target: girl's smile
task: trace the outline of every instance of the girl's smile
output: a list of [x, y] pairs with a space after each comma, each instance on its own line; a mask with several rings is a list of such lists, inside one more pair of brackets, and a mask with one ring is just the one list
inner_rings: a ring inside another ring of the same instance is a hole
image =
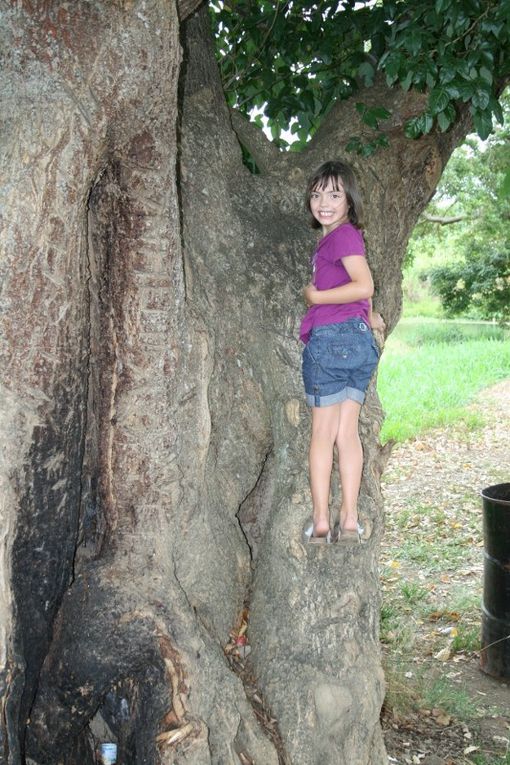
[[325, 187], [321, 189], [317, 188], [312, 191], [310, 195], [310, 208], [313, 216], [321, 225], [323, 230], [323, 234], [326, 235], [340, 225], [348, 221], [348, 212], [349, 204], [344, 189], [339, 178], [334, 186], [330, 179]]

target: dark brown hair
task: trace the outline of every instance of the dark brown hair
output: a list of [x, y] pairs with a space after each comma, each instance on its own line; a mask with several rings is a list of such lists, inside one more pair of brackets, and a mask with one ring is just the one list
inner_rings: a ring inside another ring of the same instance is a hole
[[[352, 169], [348, 164], [340, 161], [328, 161], [321, 165], [311, 177], [308, 182], [306, 190], [306, 197], [305, 202], [307, 210], [311, 213], [310, 202], [311, 193], [318, 189], [323, 190], [331, 180], [334, 190], [340, 190], [339, 182], [341, 183], [346, 195], [348, 206], [348, 217], [350, 222], [358, 228], [362, 228], [363, 209], [363, 205], [360, 194], [358, 190], [356, 179]], [[311, 220], [311, 227], [317, 229], [321, 228], [321, 224], [312, 215]]]

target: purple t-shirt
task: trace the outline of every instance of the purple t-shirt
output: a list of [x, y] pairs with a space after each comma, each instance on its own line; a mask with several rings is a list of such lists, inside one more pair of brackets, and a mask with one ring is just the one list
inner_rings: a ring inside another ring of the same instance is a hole
[[[322, 290], [334, 288], [348, 283], [352, 281], [342, 262], [342, 258], [348, 256], [365, 256], [365, 249], [363, 237], [360, 230], [350, 223], [344, 223], [334, 229], [320, 240], [312, 260], [313, 266], [313, 283], [317, 289]], [[331, 304], [315, 305], [310, 307], [301, 322], [300, 339], [307, 343], [312, 327], [333, 323], [340, 323], [354, 317], [362, 317], [368, 324], [369, 318], [369, 302], [366, 298], [358, 301], [342, 304]]]

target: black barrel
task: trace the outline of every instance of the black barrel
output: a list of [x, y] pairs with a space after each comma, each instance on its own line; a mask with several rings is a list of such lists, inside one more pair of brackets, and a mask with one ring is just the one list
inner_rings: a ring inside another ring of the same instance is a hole
[[484, 539], [484, 587], [482, 609], [482, 643], [480, 661], [481, 669], [489, 675], [500, 678], [510, 678], [510, 482], [489, 487], [482, 491]]

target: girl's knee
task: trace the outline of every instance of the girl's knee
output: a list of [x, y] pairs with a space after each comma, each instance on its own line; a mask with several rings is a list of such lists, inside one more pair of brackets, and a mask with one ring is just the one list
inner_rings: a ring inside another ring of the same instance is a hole
[[338, 449], [339, 450], [357, 446], [361, 443], [359, 435], [358, 422], [344, 421], [339, 423], [335, 441]]
[[312, 439], [322, 440], [329, 443], [333, 446], [337, 438], [338, 430], [336, 423], [314, 423], [312, 430]]
[[331, 440], [332, 445], [334, 443], [340, 422], [340, 409], [339, 405], [334, 405], [329, 407], [315, 408], [312, 411], [312, 434], [325, 439]]

